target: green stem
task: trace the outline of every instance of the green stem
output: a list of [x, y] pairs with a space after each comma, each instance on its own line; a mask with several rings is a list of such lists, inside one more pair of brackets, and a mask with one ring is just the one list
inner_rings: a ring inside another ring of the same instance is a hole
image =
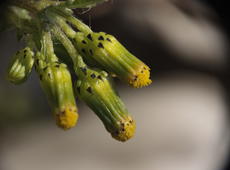
[[62, 31], [59, 27], [55, 26], [54, 26], [52, 30], [52, 32], [57, 39], [61, 42], [67, 51], [70, 57], [71, 57], [74, 64], [74, 69], [76, 73], [77, 75], [78, 73], [78, 68], [82, 67], [86, 67], [86, 65], [83, 60], [79, 53], [77, 51], [72, 43], [68, 38]]
[[52, 13], [49, 15], [49, 16], [51, 20], [54, 20], [55, 24], [58, 24], [60, 28], [64, 31], [65, 34], [72, 39], [76, 36], [76, 32], [67, 24], [64, 18], [56, 15]]
[[58, 7], [54, 7], [49, 10], [55, 13], [56, 14], [57, 14], [62, 17], [66, 19], [65, 20], [69, 22], [74, 26], [80, 31], [87, 34], [92, 32], [93, 31], [89, 28], [91, 27], [89, 27], [80, 20], [76, 18], [71, 14], [68, 12], [63, 8]]
[[58, 59], [55, 54], [54, 52], [53, 43], [51, 36], [51, 33], [49, 32], [44, 31], [42, 32], [41, 47], [41, 53], [45, 56], [47, 61], [49, 62], [53, 62], [58, 61]]
[[78, 8], [91, 8], [95, 6], [100, 3], [102, 3], [106, 1], [109, 1], [107, 0], [69, 0], [66, 2], [62, 2], [64, 3], [60, 4], [60, 6], [69, 8], [73, 9]]

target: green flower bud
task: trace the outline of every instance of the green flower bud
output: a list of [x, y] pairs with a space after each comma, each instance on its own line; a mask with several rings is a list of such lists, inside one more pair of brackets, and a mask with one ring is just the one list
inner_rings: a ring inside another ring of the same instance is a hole
[[135, 123], [129, 114], [125, 106], [115, 90], [113, 89], [111, 84], [107, 77], [107, 73], [103, 71], [99, 71], [93, 70], [85, 67], [78, 70], [83, 73], [78, 73], [79, 79], [75, 85], [75, 89], [76, 93], [97, 115], [102, 121], [107, 131], [111, 133], [112, 137], [120, 141], [125, 141], [129, 139], [134, 135], [135, 129]]
[[109, 72], [116, 75], [120, 79], [126, 82], [134, 87], [141, 87], [149, 85], [151, 83], [150, 76], [150, 68], [140, 60], [133, 55], [122, 46], [117, 39], [113, 36], [102, 32], [98, 33], [92, 33], [86, 34], [78, 32], [75, 38], [75, 46], [79, 52], [90, 65], [94, 65], [99, 66]]
[[65, 130], [74, 127], [78, 119], [77, 107], [76, 106], [74, 94], [72, 84], [71, 76], [65, 64], [57, 62], [50, 63], [46, 63], [42, 60], [37, 58], [36, 63], [36, 69], [39, 75], [40, 81], [41, 86], [47, 97], [53, 112], [56, 119], [56, 123], [57, 125]]
[[29, 76], [31, 72], [34, 62], [34, 54], [31, 50], [31, 49], [27, 47], [17, 52], [13, 57], [13, 59], [8, 68], [8, 70], [7, 77], [9, 81], [15, 84], [19, 84], [25, 82]]

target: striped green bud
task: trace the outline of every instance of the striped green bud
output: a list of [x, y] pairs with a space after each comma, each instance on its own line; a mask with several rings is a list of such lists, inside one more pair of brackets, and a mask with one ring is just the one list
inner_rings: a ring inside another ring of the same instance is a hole
[[77, 106], [76, 106], [74, 94], [72, 84], [71, 76], [65, 64], [57, 62], [50, 63], [46, 63], [42, 60], [37, 58], [36, 63], [36, 69], [39, 75], [40, 81], [41, 86], [47, 97], [50, 105], [51, 107], [56, 120], [56, 124], [61, 128], [65, 130], [69, 129], [75, 126], [76, 123], [78, 119]]
[[99, 66], [109, 72], [116, 75], [118, 78], [136, 88], [146, 86], [151, 83], [150, 76], [150, 68], [140, 60], [133, 55], [122, 45], [119, 42], [114, 36], [102, 32], [96, 33], [90, 33], [86, 34], [84, 33], [78, 32], [75, 37], [75, 46], [79, 52], [90, 65], [94, 65]]
[[135, 123], [129, 114], [125, 106], [122, 101], [119, 97], [118, 94], [113, 88], [109, 80], [108, 81], [107, 73], [103, 71], [99, 71], [93, 70], [86, 67], [79, 69], [83, 73], [78, 73], [79, 79], [75, 85], [75, 89], [76, 93], [97, 115], [102, 121], [107, 131], [111, 133], [112, 137], [120, 141], [125, 141], [129, 139], [134, 135], [135, 129]]
[[9, 81], [15, 84], [19, 84], [25, 82], [29, 76], [31, 72], [34, 62], [34, 54], [32, 50], [28, 47], [25, 48], [17, 52], [13, 57], [13, 59], [8, 68], [8, 70], [7, 77]]

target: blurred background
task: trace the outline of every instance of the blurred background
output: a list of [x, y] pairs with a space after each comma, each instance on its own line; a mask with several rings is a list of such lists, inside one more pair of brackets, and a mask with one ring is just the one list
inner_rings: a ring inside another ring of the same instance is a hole
[[229, 22], [227, 18], [229, 12], [225, 7], [225, 2], [206, 0], [111, 0], [91, 10], [77, 10], [76, 15], [90, 25], [94, 31], [104, 31], [114, 35], [134, 54], [145, 62], [151, 67], [153, 83], [148, 87], [140, 89], [133, 89], [117, 81], [118, 91], [137, 123], [137, 129], [135, 137], [125, 143], [118, 142], [111, 138], [109, 133], [107, 133], [99, 119], [82, 102], [78, 101], [80, 116], [78, 126], [66, 132], [57, 128], [51, 114], [45, 97], [40, 88], [37, 76], [33, 73], [29, 80], [23, 85], [17, 86], [10, 84], [5, 78], [6, 70], [10, 57], [19, 49], [23, 47], [22, 43], [16, 41], [16, 31], [0, 32], [0, 57], [1, 61], [0, 74], [0, 170], [61, 170], [65, 169], [72, 170], [89, 170], [93, 169], [104, 170], [204, 170], [230, 170], [230, 138], [229, 99], [230, 95], [229, 66]]

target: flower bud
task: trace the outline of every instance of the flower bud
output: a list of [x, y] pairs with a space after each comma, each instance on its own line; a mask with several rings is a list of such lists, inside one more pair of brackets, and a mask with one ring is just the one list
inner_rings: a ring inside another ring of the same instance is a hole
[[78, 119], [77, 107], [76, 106], [75, 99], [73, 91], [71, 76], [65, 64], [59, 63], [60, 62], [46, 63], [38, 58], [36, 61], [36, 66], [40, 79], [40, 83], [42, 87], [42, 88], [46, 95], [55, 117], [57, 125], [65, 130], [69, 129], [75, 126], [76, 123]]
[[25, 82], [29, 76], [31, 72], [34, 62], [34, 55], [33, 51], [29, 48], [27, 47], [17, 52], [13, 57], [13, 59], [8, 68], [7, 79], [8, 77], [9, 81], [15, 84], [19, 84]]
[[150, 76], [150, 68], [140, 60], [133, 55], [128, 51], [127, 51], [125, 47], [121, 45], [117, 39], [113, 36], [102, 32], [97, 33], [93, 33], [85, 34], [80, 32], [76, 34], [75, 41], [75, 45], [79, 52], [90, 65], [94, 65], [99, 66], [109, 72], [116, 75], [120, 79], [126, 82], [132, 86], [137, 88], [149, 85], [151, 83]]
[[113, 88], [109, 80], [108, 81], [107, 73], [103, 71], [99, 71], [93, 70], [86, 67], [81, 68], [82, 74], [79, 73], [79, 79], [75, 85], [76, 94], [93, 110], [102, 121], [107, 131], [111, 133], [112, 137], [120, 141], [125, 141], [129, 139], [134, 135], [135, 129], [135, 123], [129, 114], [125, 106], [115, 90]]

